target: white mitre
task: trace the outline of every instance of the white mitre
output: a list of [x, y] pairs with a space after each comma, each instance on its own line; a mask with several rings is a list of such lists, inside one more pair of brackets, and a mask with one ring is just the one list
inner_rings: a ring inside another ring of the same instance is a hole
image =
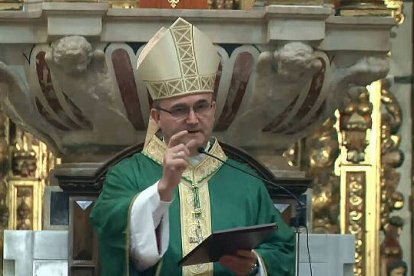
[[220, 59], [216, 49], [211, 40], [197, 28], [182, 18], [178, 18], [168, 29], [164, 28], [160, 29], [144, 48], [139, 57], [137, 67], [138, 73], [143, 81], [144, 81], [153, 100], [198, 93], [213, 92], [216, 75]]
[[[182, 18], [178, 18], [168, 29], [162, 28], [152, 37], [142, 51], [138, 59], [137, 66], [137, 71], [141, 78], [145, 83], [150, 94], [153, 100], [163, 99], [200, 93], [213, 93], [216, 76], [220, 59], [217, 51], [211, 40], [197, 28]], [[159, 126], [150, 117], [145, 142], [145, 146], [157, 131]]]

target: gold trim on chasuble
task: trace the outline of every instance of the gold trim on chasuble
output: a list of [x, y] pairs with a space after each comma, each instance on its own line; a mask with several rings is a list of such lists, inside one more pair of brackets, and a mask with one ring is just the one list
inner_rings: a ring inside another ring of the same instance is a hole
[[[211, 216], [210, 199], [208, 185], [208, 181], [218, 169], [222, 166], [222, 162], [208, 156], [195, 166], [190, 165], [183, 173], [182, 180], [179, 185], [180, 207], [181, 229], [182, 245], [183, 257], [187, 254], [203, 240], [212, 233], [211, 224]], [[162, 165], [164, 153], [166, 149], [166, 145], [154, 135], [143, 150], [143, 154]], [[183, 266], [183, 275], [213, 275], [213, 263], [188, 266]], [[223, 160], [228, 159], [218, 142], [216, 140], [209, 152]]]

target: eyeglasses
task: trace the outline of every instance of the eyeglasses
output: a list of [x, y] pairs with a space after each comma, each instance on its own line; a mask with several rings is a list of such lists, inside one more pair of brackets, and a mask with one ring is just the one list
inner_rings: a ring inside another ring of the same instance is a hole
[[211, 109], [213, 105], [212, 103], [208, 102], [200, 102], [195, 104], [195, 105], [191, 107], [186, 105], [179, 105], [169, 110], [159, 107], [155, 107], [155, 109], [169, 113], [172, 116], [178, 119], [182, 119], [188, 117], [191, 110], [192, 109], [194, 113], [198, 116], [203, 116], [208, 114], [208, 113]]

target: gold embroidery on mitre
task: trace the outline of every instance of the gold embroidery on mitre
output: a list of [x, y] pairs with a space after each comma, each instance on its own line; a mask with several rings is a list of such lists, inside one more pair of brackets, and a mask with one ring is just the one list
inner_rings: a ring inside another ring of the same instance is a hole
[[181, 72], [184, 77], [194, 76], [198, 75], [197, 64], [194, 52], [193, 35], [193, 26], [186, 21], [182, 20], [183, 21], [179, 21], [170, 28], [171, 33], [174, 40], [179, 60], [179, 63], [181, 67]]
[[183, 78], [179, 78], [170, 80], [153, 82], [149, 81], [146, 82], [148, 87], [150, 87], [154, 95], [151, 96], [156, 99], [167, 98], [178, 95], [183, 94], [189, 94], [197, 92], [212, 91], [214, 84], [216, 73], [209, 75], [196, 76], [182, 79]]
[[[158, 32], [153, 40], [152, 38], [142, 51], [138, 60], [138, 71], [147, 87], [152, 99], [156, 99], [169, 98], [183, 95], [208, 92], [213, 94], [216, 75], [220, 58], [216, 49], [211, 40], [197, 28], [182, 18], [178, 18], [169, 28]], [[153, 65], [158, 63], [158, 67]]]

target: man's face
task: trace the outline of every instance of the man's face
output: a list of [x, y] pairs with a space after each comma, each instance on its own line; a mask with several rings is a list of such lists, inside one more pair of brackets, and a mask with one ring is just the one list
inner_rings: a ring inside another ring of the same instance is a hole
[[[191, 155], [196, 155], [198, 147], [205, 147], [209, 138], [211, 136], [214, 125], [216, 104], [212, 99], [212, 93], [201, 93], [192, 95], [160, 100], [158, 108], [151, 108], [151, 116], [156, 121], [164, 136], [167, 145], [171, 136], [186, 129], [188, 132], [182, 139], [181, 143], [186, 144], [193, 139], [194, 141], [192, 148], [189, 148]], [[182, 115], [182, 110], [189, 110], [188, 114]], [[172, 114], [168, 112], [169, 110]]]

